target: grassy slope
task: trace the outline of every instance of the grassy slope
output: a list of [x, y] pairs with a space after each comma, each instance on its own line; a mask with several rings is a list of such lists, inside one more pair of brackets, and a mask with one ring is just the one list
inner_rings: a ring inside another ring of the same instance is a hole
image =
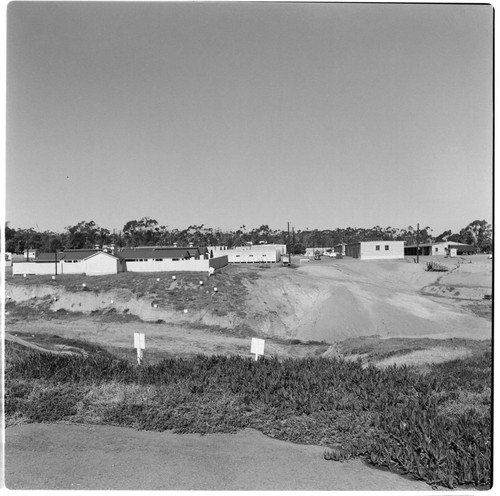
[[52, 280], [51, 276], [29, 276], [28, 278], [10, 277], [7, 283], [16, 286], [27, 286], [48, 285], [54, 288], [61, 288], [69, 292], [78, 293], [82, 291], [82, 285], [86, 283], [86, 290], [95, 293], [104, 293], [112, 291], [126, 291], [138, 298], [147, 297], [160, 306], [165, 306], [178, 310], [183, 310], [188, 300], [193, 311], [211, 305], [214, 287], [218, 289], [217, 301], [218, 306], [224, 307], [226, 312], [231, 311], [237, 311], [242, 308], [247, 291], [242, 281], [246, 279], [251, 281], [260, 277], [261, 271], [266, 270], [258, 266], [246, 267], [236, 267], [231, 265], [218, 270], [213, 276], [209, 277], [203, 273], [178, 272], [158, 273], [141, 273], [125, 272], [114, 275], [96, 276], [88, 277], [84, 275], [64, 275]]

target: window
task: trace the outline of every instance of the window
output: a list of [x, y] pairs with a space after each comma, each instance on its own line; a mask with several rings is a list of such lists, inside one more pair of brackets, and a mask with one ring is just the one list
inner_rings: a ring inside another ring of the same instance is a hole
[[435, 251], [437, 254], [438, 250], [438, 247], [435, 247]]
[[157, 262], [160, 262], [164, 259], [153, 259]]
[[380, 245], [376, 245], [375, 249], [376, 247], [376, 251], [380, 251]]
[[179, 261], [179, 258], [173, 258], [172, 261]]
[[385, 251], [388, 251], [389, 249], [389, 245], [385, 245]]
[[241, 257], [239, 256], [241, 255], [236, 255], [237, 258]]

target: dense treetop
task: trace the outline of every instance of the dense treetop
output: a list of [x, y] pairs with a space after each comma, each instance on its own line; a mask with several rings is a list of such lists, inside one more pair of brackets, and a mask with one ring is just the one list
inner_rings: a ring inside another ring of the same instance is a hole
[[148, 217], [144, 217], [139, 220], [129, 220], [118, 233], [99, 226], [93, 221], [82, 221], [72, 226], [67, 226], [62, 233], [48, 231], [40, 232], [32, 228], [26, 229], [15, 229], [7, 222], [5, 228], [6, 252], [21, 253], [27, 248], [31, 248], [46, 252], [64, 249], [77, 249], [114, 244], [118, 247], [149, 246], [169, 246], [175, 243], [179, 246], [186, 246], [191, 243], [196, 246], [221, 246], [235, 247], [247, 244], [273, 243], [290, 245], [293, 253], [303, 253], [307, 247], [330, 247], [342, 243], [376, 240], [398, 240], [410, 244], [423, 243], [447, 241], [471, 244], [479, 251], [486, 252], [492, 250], [492, 227], [486, 220], [474, 220], [457, 233], [447, 230], [437, 236], [433, 236], [431, 227], [427, 226], [418, 230], [412, 226], [401, 228], [376, 226], [369, 228], [342, 228], [303, 230], [273, 230], [267, 224], [250, 230], [244, 225], [233, 231], [225, 231], [199, 225], [191, 225], [182, 230], [161, 225], [155, 220]]

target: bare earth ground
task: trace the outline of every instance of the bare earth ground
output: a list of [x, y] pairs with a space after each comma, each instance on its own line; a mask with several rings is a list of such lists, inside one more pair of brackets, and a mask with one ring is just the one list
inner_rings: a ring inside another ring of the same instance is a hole
[[[59, 280], [6, 277], [6, 338], [44, 347], [44, 336], [49, 334], [92, 341], [120, 355], [133, 356], [133, 332], [146, 334], [145, 360], [153, 360], [166, 354], [180, 356], [196, 353], [249, 355], [251, 335], [266, 337], [266, 353], [282, 356], [341, 355], [349, 358], [368, 357], [360, 344], [387, 347], [390, 343], [429, 338], [425, 346], [378, 360], [379, 366], [405, 362], [418, 365], [466, 356], [473, 348], [460, 338], [481, 342], [492, 338], [491, 303], [482, 297], [492, 292], [492, 261], [477, 255], [462, 260], [444, 259], [438, 261], [450, 265], [451, 272], [425, 272], [425, 258], [420, 265], [407, 261], [367, 261], [325, 259], [303, 263], [298, 268], [231, 266], [218, 271], [214, 277], [180, 275], [176, 282], [163, 274], [159, 282], [154, 279], [150, 293], [138, 295], [127, 289], [125, 275], [109, 278], [104, 289], [92, 290], [101, 279], [84, 277], [90, 291], [68, 290]], [[271, 439], [250, 430], [231, 435], [198, 436], [143, 432], [114, 427], [39, 424], [11, 426], [6, 429], [6, 483], [9, 488], [164, 489], [421, 489], [430, 486], [362, 465], [360, 461], [337, 463], [323, 461], [323, 448], [300, 446]], [[131, 466], [134, 460], [141, 461], [132, 478]]]
[[22, 428], [7, 429], [7, 485], [9, 489], [38, 489], [189, 490], [371, 490], [375, 489], [410, 490], [430, 490], [428, 485], [390, 472], [374, 469], [357, 460], [340, 463], [330, 462], [323, 459], [324, 448], [295, 444], [272, 439], [252, 429], [245, 429], [235, 434], [215, 434], [205, 435], [147, 432], [119, 427], [105, 426], [28, 424]]
[[[147, 347], [175, 354], [203, 352], [210, 353], [248, 353], [250, 334], [270, 338], [266, 352], [280, 354], [285, 350], [277, 343], [292, 339], [333, 343], [358, 336], [452, 338], [491, 339], [491, 318], [478, 318], [477, 310], [491, 312], [491, 303], [483, 300], [484, 294], [492, 294], [492, 262], [481, 255], [468, 258], [474, 263], [456, 265], [456, 259], [448, 259], [453, 271], [445, 273], [424, 271], [425, 263], [417, 264], [400, 261], [359, 261], [350, 259], [311, 261], [294, 270], [277, 266], [266, 270], [247, 266], [232, 266], [223, 269], [200, 288], [187, 283], [188, 276], [179, 276], [174, 286], [166, 275], [158, 282], [152, 294], [139, 297], [126, 289], [113, 287], [113, 278], [107, 291], [68, 291], [57, 281], [34, 286], [18, 278], [6, 278], [6, 293], [10, 300], [27, 305], [36, 311], [35, 315], [15, 316], [15, 312], [6, 316], [6, 331], [10, 333], [54, 333], [62, 336], [84, 339], [104, 345], [131, 348], [133, 341], [133, 331], [146, 333]], [[126, 321], [128, 316], [136, 316], [142, 320]], [[93, 278], [87, 277], [87, 284], [92, 290]], [[49, 317], [49, 312], [57, 312], [58, 318]], [[153, 307], [154, 301], [161, 301], [157, 308]], [[67, 315], [64, 311], [81, 313]]]

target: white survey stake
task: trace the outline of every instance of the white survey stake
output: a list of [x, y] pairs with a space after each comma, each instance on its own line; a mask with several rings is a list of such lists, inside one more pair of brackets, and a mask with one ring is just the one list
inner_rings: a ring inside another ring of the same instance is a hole
[[140, 365], [143, 355], [143, 354], [142, 350], [145, 349], [145, 335], [142, 333], [134, 333], [134, 346], [137, 350], [137, 360], [139, 365]]
[[259, 355], [264, 355], [264, 350], [265, 340], [257, 338], [252, 338], [251, 345], [251, 353], [256, 355], [255, 356], [255, 360], [258, 360]]

